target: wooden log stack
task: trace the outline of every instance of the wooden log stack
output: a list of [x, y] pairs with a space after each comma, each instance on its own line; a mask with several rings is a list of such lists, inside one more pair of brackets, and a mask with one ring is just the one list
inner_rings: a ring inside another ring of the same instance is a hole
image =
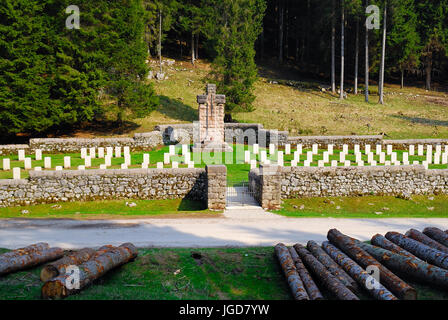
[[[378, 300], [395, 300], [399, 299], [410, 300], [417, 299], [417, 290], [401, 279], [407, 279], [425, 284], [440, 289], [448, 290], [448, 232], [432, 227], [419, 231], [411, 228], [405, 235], [395, 232], [388, 232], [385, 236], [377, 234], [372, 237], [369, 244], [343, 234], [335, 229], [328, 230], [327, 240], [320, 247], [315, 241], [309, 241], [306, 247], [300, 244], [296, 244], [289, 249], [290, 257], [310, 299], [323, 299], [328, 295], [341, 300], [358, 300], [358, 294], [366, 293]], [[372, 270], [378, 270], [378, 279], [373, 276]], [[282, 249], [285, 253], [287, 249], [282, 243]], [[321, 287], [326, 290], [321, 291]]]

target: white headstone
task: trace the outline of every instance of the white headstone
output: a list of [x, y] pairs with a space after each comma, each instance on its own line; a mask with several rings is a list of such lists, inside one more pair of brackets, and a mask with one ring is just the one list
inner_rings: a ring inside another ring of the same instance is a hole
[[80, 154], [81, 159], [84, 159], [87, 155], [87, 149], [85, 148], [81, 148], [81, 156]]
[[113, 156], [113, 147], [106, 147], [106, 155], [112, 158]]
[[328, 147], [328, 153], [331, 155], [335, 154], [334, 153], [334, 146], [333, 144], [329, 144]]
[[385, 166], [391, 166], [391, 161], [385, 161]]
[[364, 161], [359, 161], [358, 163], [357, 161], [357, 166], [362, 167], [364, 166]]
[[65, 158], [64, 156], [64, 168], [67, 169], [71, 167], [71, 160], [70, 156], [66, 156]]
[[105, 154], [104, 153], [105, 149], [103, 147], [99, 147], [98, 150], [98, 158], [104, 158]]
[[131, 158], [130, 154], [125, 154], [124, 159], [125, 162], [127, 166], [131, 166]]
[[325, 162], [322, 160], [318, 160], [318, 167], [322, 168], [323, 167], [325, 166]]
[[25, 157], [25, 150], [18, 150], [18, 160], [20, 161], [24, 161]]
[[427, 153], [432, 154], [433, 150], [433, 146], [431, 145], [427, 145]]
[[304, 163], [304, 167], [310, 167], [311, 162], [307, 160], [305, 160]]
[[13, 170], [13, 179], [16, 180], [21, 179], [21, 169], [17, 167], [14, 167]]
[[111, 166], [111, 157], [106, 155], [105, 160], [105, 165], [107, 166]]
[[318, 154], [318, 146], [319, 148], [318, 144], [313, 144], [312, 147], [312, 153], [314, 154]]
[[377, 161], [373, 160], [370, 164], [372, 166], [377, 166]]
[[115, 157], [117, 158], [121, 158], [121, 148], [120, 146], [116, 146], [115, 149]]
[[345, 152], [341, 152], [339, 155], [340, 160], [338, 160], [342, 163], [346, 162], [345, 161], [345, 156], [346, 156]]
[[128, 167], [126, 163], [122, 163], [121, 165], [121, 169], [128, 169]]
[[170, 155], [169, 153], [165, 153], [164, 156], [164, 164], [169, 164], [170, 162]]
[[285, 155], [290, 155], [291, 153], [291, 145], [289, 144], [285, 144]]
[[311, 163], [313, 162], [313, 153], [312, 151], [308, 151], [307, 154], [307, 161]]
[[366, 146], [365, 144], [365, 153], [368, 154], [371, 152], [371, 147], [368, 143]]
[[435, 147], [436, 153], [437, 153], [441, 154], [442, 152], [442, 146], [440, 145], [436, 145], [436, 149]]
[[284, 166], [284, 160], [283, 151], [278, 151], [277, 162], [278, 165], [282, 167]]
[[392, 163], [396, 162], [398, 158], [397, 159], [397, 154], [396, 152], [392, 152], [391, 155], [391, 161]]
[[169, 154], [171, 155], [175, 155], [175, 145], [169, 145]]
[[414, 156], [415, 154], [415, 147], [414, 145], [410, 145], [409, 148], [409, 155]]
[[372, 163], [374, 160], [374, 154], [370, 152], [367, 154], [368, 158], [368, 163]]
[[346, 155], [347, 154], [349, 153], [348, 146], [349, 145], [345, 144], [343, 146], [343, 151]]
[[36, 149], [35, 152], [35, 160], [39, 161], [42, 160], [42, 150], [40, 149]]
[[413, 165], [418, 165], [421, 163], [417, 160], [415, 160], [414, 162], [413, 160]]
[[393, 146], [391, 145], [387, 145], [387, 155], [391, 155], [393, 151]]
[[96, 156], [96, 149], [95, 147], [91, 147], [90, 149], [89, 147], [89, 155], [91, 159], [94, 159]]
[[267, 154], [266, 150], [261, 150], [260, 153], [260, 162], [264, 163], [267, 159]]
[[194, 164], [195, 165], [193, 161], [189, 161], [191, 162], [188, 162], [188, 168], [194, 168]]
[[422, 163], [426, 170], [428, 170], [429, 166], [429, 165], [427, 161], [423, 161]]
[[294, 161], [299, 162], [300, 160], [300, 153], [297, 151], [295, 151], [294, 154]]
[[254, 144], [253, 147], [253, 152], [254, 154], [258, 154], [259, 152], [259, 145], [258, 144]]
[[379, 155], [382, 151], [382, 145], [376, 145], [376, 154]]
[[403, 154], [403, 162], [409, 162], [409, 153], [405, 152]]
[[442, 156], [442, 164], [448, 164], [448, 153], [443, 153]]
[[172, 163], [172, 168], [178, 168], [178, 162], [174, 161]]
[[44, 168], [47, 169], [51, 169], [51, 158], [49, 157], [45, 157], [44, 160]]
[[186, 155], [184, 154], [188, 153], [188, 145], [184, 144], [182, 146], [182, 155]]
[[301, 155], [303, 152], [303, 145], [302, 144], [298, 144], [297, 146], [297, 150], [296, 151]]
[[61, 166], [56, 166], [55, 169], [57, 171], [62, 171], [63, 169], [63, 167]]
[[384, 164], [386, 160], [385, 161], [386, 157], [386, 156], [384, 152], [382, 152], [378, 155], [380, 155], [379, 163]]
[[104, 164], [100, 164], [100, 169], [102, 170], [106, 170], [107, 168], [108, 167]]
[[250, 161], [250, 151], [248, 150], [247, 149], [244, 153], [244, 160], [247, 165]]
[[418, 156], [423, 156], [424, 154], [424, 146], [422, 145], [418, 145]]
[[141, 168], [144, 169], [148, 169], [148, 163], [144, 162], [141, 164]]
[[432, 159], [433, 157], [432, 152], [430, 153], [429, 151], [426, 155], [426, 161], [429, 165], [430, 164], [432, 163]]
[[250, 168], [251, 170], [257, 168], [257, 161], [255, 160], [251, 160], [250, 163]]
[[191, 153], [187, 152], [186, 154], [185, 152], [184, 158], [184, 162], [188, 164], [190, 162], [191, 158]]
[[30, 170], [32, 167], [32, 163], [31, 158], [27, 157], [24, 160], [24, 166], [25, 170]]
[[355, 144], [354, 147], [354, 152], [355, 154], [360, 152], [360, 146], [357, 144]]
[[40, 167], [36, 167], [35, 166], [34, 171], [42, 171], [42, 168]]
[[125, 146], [124, 145], [123, 150], [124, 155], [130, 155], [130, 148], [129, 146]]
[[338, 161], [336, 160], [332, 160], [331, 163], [331, 167], [337, 167], [338, 165]]
[[362, 154], [358, 151], [359, 152], [355, 153], [355, 159], [357, 160], [355, 160], [357, 163], [361, 161], [362, 161]]
[[83, 171], [85, 170], [85, 166], [83, 165], [79, 165], [78, 168], [78, 170]]
[[164, 163], [162, 162], [157, 162], [157, 169], [163, 169], [164, 165]]
[[92, 167], [91, 166], [91, 160], [90, 156], [86, 156], [84, 160], [85, 164], [84, 164], [86, 168]]
[[143, 163], [145, 163], [149, 164], [150, 162], [150, 154], [143, 154]]
[[3, 161], [3, 170], [5, 171], [9, 171], [10, 169], [10, 159], [8, 158], [4, 158]]
[[271, 143], [270, 145], [269, 143], [269, 154], [271, 155], [275, 153], [275, 145]]
[[440, 163], [440, 156], [441, 156], [440, 154], [436, 152], [434, 155], [434, 163], [435, 165], [439, 165]]
[[350, 167], [351, 165], [351, 161], [347, 160], [344, 162], [344, 166], [346, 167]]
[[325, 151], [323, 154], [323, 161], [326, 163], [330, 162], [329, 161], [329, 155], [328, 151]]

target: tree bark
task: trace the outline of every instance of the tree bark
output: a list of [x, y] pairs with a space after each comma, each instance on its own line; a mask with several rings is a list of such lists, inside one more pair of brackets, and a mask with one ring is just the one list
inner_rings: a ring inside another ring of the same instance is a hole
[[355, 51], [355, 77], [354, 94], [357, 95], [358, 93], [358, 83], [359, 63], [359, 21], [357, 18], [356, 23], [356, 32]]
[[[365, 27], [365, 102], [368, 103], [369, 101], [369, 30], [366, 22]], [[366, 1], [366, 8], [369, 4], [369, 1], [367, 0]]]
[[309, 297], [302, 281], [296, 269], [295, 265], [288, 249], [284, 244], [280, 243], [275, 246], [275, 252], [280, 264], [284, 274], [286, 278], [292, 294], [295, 300], [309, 300]]
[[448, 271], [430, 264], [417, 258], [413, 258], [394, 253], [382, 248], [362, 243], [363, 249], [364, 249], [388, 267], [398, 273], [404, 274], [410, 277], [434, 286], [448, 288]]
[[387, 26], [387, 1], [385, 1], [384, 15], [383, 28], [382, 49], [381, 63], [380, 70], [380, 81], [379, 86], [380, 84], [379, 93], [380, 97], [379, 98], [379, 102], [380, 104], [384, 104], [384, 82], [385, 64], [386, 46]]
[[41, 292], [44, 299], [57, 299], [64, 298], [75, 293], [85, 287], [111, 270], [128, 262], [137, 257], [138, 252], [135, 246], [129, 243], [125, 243], [118, 247], [112, 248], [104, 253], [97, 256], [79, 266], [79, 289], [73, 289], [66, 285], [70, 279], [70, 275], [61, 275], [45, 283], [42, 288]]
[[297, 271], [304, 285], [310, 300], [323, 300], [324, 298], [319, 289], [310, 275], [308, 271], [304, 266], [302, 261], [294, 248], [289, 248], [289, 250]]
[[198, 60], [199, 58], [199, 40], [200, 34], [198, 34], [200, 33], [196, 34], [195, 52], [195, 60]]
[[336, 11], [335, 6], [335, 0], [332, 0], [332, 21], [331, 42], [331, 64], [332, 62], [331, 69], [331, 89], [333, 94], [337, 93], [336, 92], [336, 86], [335, 81], [336, 83], [335, 77], [336, 79], [336, 73], [335, 68], [336, 70], [335, 63], [335, 35], [336, 31], [335, 22]]
[[162, 11], [160, 8], [159, 13], [159, 44], [158, 49], [159, 61], [160, 73], [163, 73], [162, 62]]
[[50, 248], [47, 243], [37, 243], [24, 248], [20, 248], [9, 252], [2, 255], [0, 255], [0, 275], [4, 275], [13, 272], [30, 268], [43, 263], [55, 260], [63, 256], [63, 250], [60, 248]]
[[376, 260], [370, 255], [359, 247], [356, 243], [357, 240], [347, 236], [334, 229], [330, 229], [327, 235], [328, 240], [337, 247], [358, 263], [364, 268], [371, 266], [375, 266], [380, 270], [381, 278], [380, 282], [385, 286], [396, 296], [401, 299], [408, 300], [415, 300], [417, 295], [416, 290], [402, 280]]
[[308, 249], [323, 265], [349, 289], [354, 293], [359, 292], [359, 288], [355, 280], [350, 277], [329, 255], [314, 241], [310, 241], [306, 244]]
[[416, 257], [410, 253], [387, 239], [383, 236], [379, 234], [374, 235], [371, 240], [372, 245], [374, 245], [385, 249], [394, 253], [402, 255], [408, 257], [417, 259], [417, 257]]
[[[341, 251], [327, 241], [322, 243], [322, 247], [329, 256], [335, 261], [345, 270], [365, 289], [375, 298], [378, 300], [398, 300], [392, 293], [379, 283], [366, 271]], [[369, 282], [372, 286], [370, 287], [368, 286]]]
[[344, 98], [344, 82], [345, 62], [345, 10], [344, 1], [346, 0], [341, 0], [341, 66], [340, 93], [340, 99], [343, 100]]
[[426, 68], [425, 67], [426, 73], [426, 86], [425, 84], [426, 90], [431, 90], [431, 81], [432, 67], [432, 63], [431, 58], [426, 59], [428, 60]]
[[405, 88], [404, 87], [404, 69], [402, 69], [401, 72], [401, 89]]
[[[428, 246], [445, 253], [448, 253], [448, 248], [437, 241], [436, 241], [434, 237], [430, 237], [426, 234], [422, 233], [417, 230], [413, 229], [411, 229], [405, 233], [406, 236], [422, 243]], [[439, 231], [443, 233], [443, 231], [439, 230]], [[445, 236], [447, 236], [446, 233]]]
[[[428, 227], [423, 230], [423, 232], [424, 234], [436, 241], [444, 246], [444, 248], [448, 247], [448, 235], [441, 230], [437, 228], [433, 227]], [[446, 252], [445, 249], [444, 250], [440, 250]]]
[[45, 282], [50, 280], [56, 277], [61, 274], [64, 274], [67, 266], [72, 265], [79, 265], [89, 260], [95, 255], [96, 251], [90, 248], [84, 248], [70, 255], [64, 257], [52, 263], [48, 264], [42, 268], [40, 276], [41, 281]]
[[280, 64], [284, 63], [283, 62], [283, 47], [284, 27], [284, 0], [279, 0], [279, 33], [278, 37], [279, 47], [279, 54], [278, 59]]
[[448, 270], [448, 255], [440, 251], [423, 244], [417, 241], [407, 237], [397, 232], [389, 232], [384, 236], [389, 240], [410, 252], [419, 258], [432, 264], [440, 267]]
[[195, 64], [195, 37], [193, 32], [192, 31], [191, 38], [191, 62], [194, 67]]
[[295, 244], [294, 248], [304, 263], [319, 279], [331, 293], [335, 295], [338, 299], [343, 300], [359, 300], [359, 298], [351, 291], [347, 288], [328, 270], [304, 247], [299, 244]]

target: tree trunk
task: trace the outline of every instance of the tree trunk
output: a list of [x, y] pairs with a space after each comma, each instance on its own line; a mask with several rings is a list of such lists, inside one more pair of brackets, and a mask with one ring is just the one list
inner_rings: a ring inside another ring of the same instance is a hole
[[359, 300], [359, 298], [351, 291], [347, 288], [328, 270], [304, 247], [299, 244], [295, 244], [294, 248], [304, 263], [319, 279], [331, 293], [335, 295], [338, 299], [343, 300]]
[[380, 247], [397, 254], [412, 258], [416, 258], [415, 256], [410, 253], [399, 246], [390, 241], [383, 236], [379, 234], [374, 235], [371, 240], [372, 245], [374, 245]]
[[[422, 243], [428, 246], [445, 253], [448, 253], [448, 248], [437, 241], [432, 237], [430, 237], [426, 234], [422, 233], [417, 230], [413, 229], [411, 229], [405, 233], [406, 236]], [[447, 236], [446, 233], [445, 236]]]
[[448, 235], [441, 230], [437, 228], [433, 227], [428, 227], [423, 230], [423, 232], [424, 234], [433, 239], [444, 246], [446, 247], [444, 248], [448, 247]]
[[64, 251], [60, 248], [50, 248], [47, 243], [37, 243], [24, 248], [17, 249], [4, 254], [0, 256], [0, 275], [4, 275], [13, 272], [26, 269], [40, 264], [58, 259], [63, 256]]
[[295, 265], [288, 249], [284, 244], [280, 243], [275, 246], [275, 252], [288, 283], [292, 293], [293, 297], [297, 300], [309, 300], [309, 297], [302, 281], [296, 269]]
[[160, 73], [163, 73], [162, 64], [162, 10], [159, 10], [159, 40], [158, 51], [159, 59]]
[[335, 21], [336, 12], [335, 5], [335, 0], [332, 0], [332, 21], [331, 42], [331, 64], [332, 62], [331, 69], [331, 85], [332, 93], [335, 94], [336, 92], [336, 88], [335, 79], [336, 75], [335, 66], [335, 32], [336, 34]]
[[[369, 30], [366, 22], [365, 27], [365, 102], [368, 103], [369, 101]], [[366, 1], [366, 8], [369, 4], [369, 1], [367, 0]]]
[[86, 248], [78, 251], [70, 255], [64, 257], [54, 262], [49, 264], [42, 268], [40, 276], [41, 281], [45, 282], [50, 280], [56, 277], [61, 274], [64, 274], [67, 266], [72, 265], [79, 265], [87, 261], [95, 255], [96, 251], [94, 249]]
[[346, 0], [341, 0], [341, 69], [340, 90], [340, 100], [344, 99], [344, 82], [345, 62], [345, 10], [344, 1]]
[[108, 251], [80, 265], [79, 266], [79, 289], [74, 289], [66, 286], [67, 282], [71, 280], [71, 275], [61, 275], [45, 283], [42, 288], [41, 292], [44, 299], [57, 299], [64, 298], [87, 286], [95, 280], [99, 278], [109, 271], [134, 259], [139, 253], [133, 244], [127, 243], [118, 247], [112, 248]]
[[264, 35], [264, 27], [263, 29], [260, 36], [260, 59], [263, 60], [264, 56], [264, 52], [265, 48], [264, 44], [265, 40]]
[[382, 248], [363, 243], [362, 245], [364, 250], [368, 252], [389, 268], [398, 273], [407, 275], [412, 278], [434, 286], [448, 288], [448, 271], [425, 262], [419, 259], [407, 257], [394, 253]]
[[199, 32], [196, 36], [195, 52], [195, 60], [198, 60], [199, 58], [199, 39], [200, 35]]
[[297, 271], [304, 285], [310, 300], [323, 300], [324, 298], [319, 289], [310, 275], [308, 271], [304, 266], [302, 261], [294, 248], [289, 248], [289, 250]]
[[279, 0], [279, 33], [278, 37], [279, 49], [279, 54], [278, 59], [280, 64], [284, 63], [283, 62], [283, 47], [284, 27], [284, 0]]
[[404, 69], [402, 69], [401, 72], [401, 89], [405, 88], [404, 87]]
[[358, 83], [359, 63], [359, 21], [357, 18], [356, 25], [356, 34], [355, 53], [355, 77], [354, 94], [357, 95], [358, 93]]
[[386, 238], [401, 247], [415, 255], [417, 257], [432, 264], [440, 267], [448, 270], [448, 255], [440, 251], [423, 244], [417, 241], [407, 237], [397, 232], [388, 232], [385, 236]]
[[387, 1], [385, 1], [384, 15], [383, 30], [382, 51], [381, 61], [380, 72], [380, 81], [379, 86], [380, 84], [379, 93], [379, 102], [380, 104], [384, 104], [384, 82], [385, 64], [386, 46], [387, 26]]
[[375, 266], [380, 270], [381, 278], [380, 282], [390, 290], [395, 296], [405, 300], [415, 300], [417, 295], [415, 289], [410, 286], [385, 267], [363, 250], [355, 243], [356, 239], [351, 238], [341, 233], [335, 229], [330, 229], [327, 235], [329, 241], [340, 249], [364, 268], [371, 266]]
[[284, 44], [284, 56], [286, 59], [286, 61], [288, 61], [289, 51], [289, 10], [288, 11], [289, 7], [288, 0], [285, 0], [285, 11], [284, 26], [285, 31]]
[[195, 37], [193, 32], [192, 31], [191, 38], [191, 62], [194, 67], [195, 64]]
[[[366, 271], [362, 268], [355, 262], [334, 246], [327, 241], [322, 243], [322, 247], [329, 256], [335, 261], [345, 270], [365, 289], [375, 298], [378, 300], [398, 300], [392, 293], [379, 283]], [[368, 287], [369, 282], [373, 286]]]
[[355, 293], [359, 291], [359, 288], [355, 280], [354, 280], [334, 261], [327, 254], [315, 241], [310, 241], [306, 244], [308, 249], [322, 264], [350, 290]]
[[426, 90], [431, 90], [431, 79], [432, 67], [432, 63], [431, 58], [428, 58], [428, 62], [426, 68], [425, 67], [426, 73]]

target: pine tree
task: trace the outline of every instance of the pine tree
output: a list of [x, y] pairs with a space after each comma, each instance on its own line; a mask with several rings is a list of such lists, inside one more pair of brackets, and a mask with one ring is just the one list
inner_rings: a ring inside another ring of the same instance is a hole
[[255, 98], [253, 94], [253, 86], [258, 77], [257, 72], [257, 67], [254, 60], [255, 56], [255, 43], [261, 31], [263, 15], [266, 7], [264, 0], [214, 0], [208, 2], [207, 12], [207, 35], [214, 43], [214, 49], [216, 53], [216, 57], [212, 64], [212, 70], [209, 78], [217, 83], [218, 92], [227, 95], [226, 110], [227, 117], [233, 112], [254, 110], [252, 104]]

